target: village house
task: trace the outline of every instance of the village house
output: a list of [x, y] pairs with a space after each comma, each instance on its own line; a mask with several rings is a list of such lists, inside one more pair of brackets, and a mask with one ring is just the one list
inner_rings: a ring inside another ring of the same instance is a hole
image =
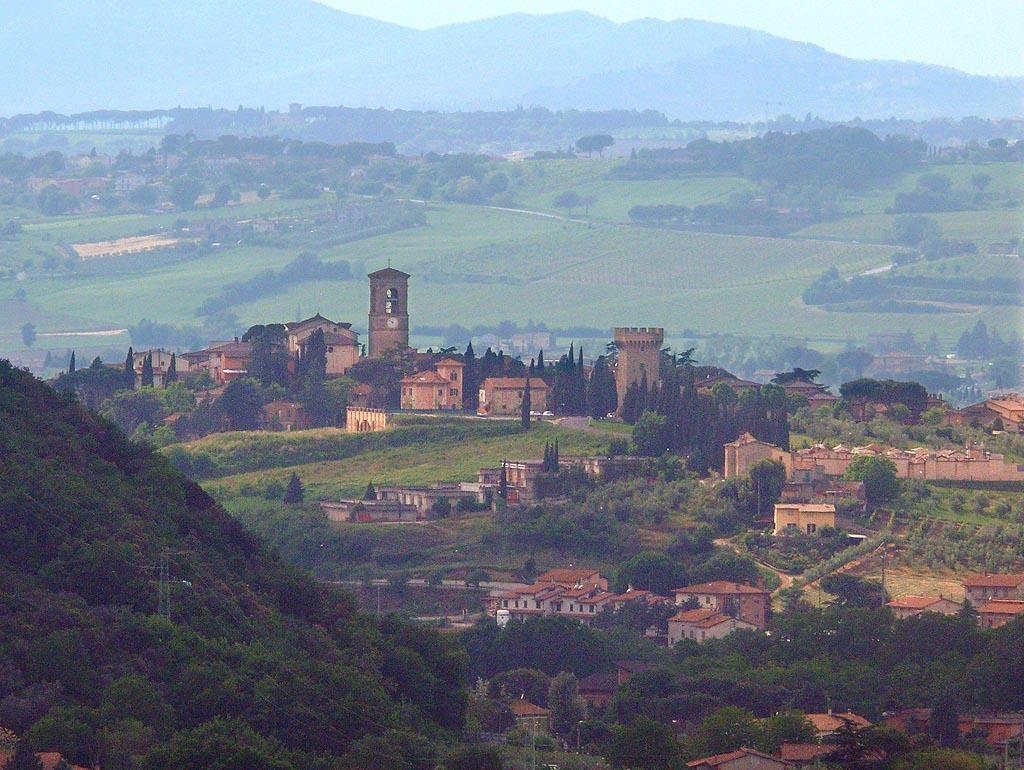
[[303, 405], [295, 402], [280, 400], [275, 400], [263, 406], [263, 425], [269, 428], [286, 431], [303, 430], [311, 427], [311, 423]]
[[963, 605], [953, 600], [940, 596], [927, 596], [905, 595], [897, 598], [887, 603], [894, 616], [901, 620], [919, 615], [925, 612], [933, 612], [945, 615], [955, 615], [962, 609]]
[[[977, 738], [997, 749], [1004, 748], [1007, 743], [1013, 744], [1019, 741], [1024, 730], [1024, 713], [1018, 712], [989, 714], [960, 714], [958, 718], [958, 727], [960, 735], [965, 738]], [[897, 730], [911, 736], [928, 733], [932, 712], [932, 708], [907, 708], [885, 714], [882, 723], [886, 727]]]
[[[142, 387], [142, 375], [145, 361], [147, 356], [151, 356], [153, 375], [153, 386], [158, 387], [163, 387], [171, 364], [172, 352], [160, 348], [143, 351], [133, 352], [133, 366], [136, 376], [136, 387]], [[187, 369], [187, 364], [182, 367], [175, 355], [175, 370], [180, 374], [184, 368]]]
[[1010, 432], [1024, 432], [1024, 397], [1017, 394], [1006, 394], [957, 410], [951, 411], [947, 416], [947, 421], [954, 425], [976, 425], [988, 427], [1001, 424], [1003, 430]]
[[515, 719], [517, 727], [522, 727], [531, 732], [548, 732], [550, 727], [551, 713], [548, 709], [535, 705], [522, 697], [511, 702], [509, 707]]
[[844, 729], [850, 729], [856, 731], [871, 726], [871, 722], [861, 716], [851, 712], [834, 712], [830, 710], [825, 713], [811, 713], [805, 714], [805, 718], [812, 724], [819, 740], [827, 738]]
[[730, 752], [697, 759], [687, 763], [687, 767], [699, 770], [781, 770], [792, 767], [791, 763], [773, 756], [748, 748], [743, 747]]
[[[479, 402], [478, 413], [487, 416], [520, 416], [527, 381], [527, 377], [489, 377], [484, 380], [479, 389]], [[547, 410], [548, 386], [540, 377], [529, 378], [530, 388], [530, 411], [541, 413]]]
[[599, 572], [587, 569], [568, 568], [551, 570], [538, 576], [533, 583], [495, 594], [495, 609], [509, 618], [522, 619], [531, 616], [556, 614], [571, 617], [589, 624], [605, 606], [612, 607], [616, 595], [608, 591], [608, 581]]
[[967, 600], [976, 607], [994, 599], [1024, 600], [1024, 573], [1020, 574], [989, 574], [968, 576], [962, 582]]
[[455, 411], [463, 409], [463, 363], [451, 358], [445, 358], [435, 363], [431, 369], [403, 378], [400, 383], [401, 391], [400, 402], [402, 410], [440, 411]]
[[312, 334], [319, 330], [323, 332], [326, 349], [326, 366], [325, 373], [329, 376], [340, 376], [346, 374], [359, 359], [360, 353], [359, 334], [351, 329], [351, 324], [334, 322], [318, 313], [302, 321], [285, 324], [288, 351], [293, 357], [299, 353]]
[[680, 611], [668, 620], [668, 646], [672, 647], [683, 639], [688, 639], [701, 643], [711, 639], [720, 639], [739, 629], [758, 630], [758, 626], [736, 617], [725, 614], [712, 607]]
[[836, 524], [836, 509], [834, 504], [828, 503], [804, 503], [776, 503], [774, 507], [774, 534], [778, 536], [791, 532], [799, 532], [809, 534], [813, 534], [826, 527], [835, 528]]
[[1024, 600], [1018, 599], [993, 599], [982, 604], [977, 608], [980, 627], [989, 629], [998, 628], [1020, 617], [1024, 617]]
[[188, 372], [206, 373], [212, 381], [218, 384], [225, 384], [233, 380], [247, 376], [252, 354], [252, 345], [247, 342], [241, 342], [236, 338], [232, 341], [210, 343], [209, 347], [201, 351], [183, 354], [177, 360], [186, 362]]
[[821, 767], [823, 763], [827, 761], [827, 757], [838, 749], [835, 744], [797, 743], [783, 742], [776, 753], [777, 758], [789, 762], [793, 766], [798, 768], [811, 767]]
[[712, 609], [723, 614], [733, 616], [763, 630], [767, 627], [768, 611], [770, 603], [770, 593], [765, 589], [731, 581], [719, 580], [674, 589], [675, 603], [681, 606], [694, 599], [701, 609]]

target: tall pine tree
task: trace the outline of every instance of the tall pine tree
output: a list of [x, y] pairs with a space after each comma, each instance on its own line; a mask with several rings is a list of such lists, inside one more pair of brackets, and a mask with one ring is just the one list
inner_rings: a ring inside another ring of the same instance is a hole
[[475, 412], [479, 405], [479, 391], [478, 366], [474, 349], [470, 340], [463, 356], [463, 405], [464, 409]]
[[164, 380], [165, 385], [178, 381], [176, 362], [176, 355], [172, 353], [169, 365]]
[[531, 426], [531, 386], [529, 374], [526, 379], [521, 406], [521, 425], [524, 430], [529, 430]]

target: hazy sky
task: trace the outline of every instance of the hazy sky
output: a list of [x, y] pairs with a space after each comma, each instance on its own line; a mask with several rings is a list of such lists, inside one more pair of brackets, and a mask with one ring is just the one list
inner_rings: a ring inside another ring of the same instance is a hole
[[752, 27], [795, 40], [815, 43], [833, 52], [857, 58], [905, 59], [940, 64], [979, 74], [1024, 75], [1024, 0], [472, 0], [319, 0], [340, 9], [417, 28], [425, 28], [514, 12], [547, 13], [581, 9], [618, 21], [647, 17], [667, 19], [694, 18]]

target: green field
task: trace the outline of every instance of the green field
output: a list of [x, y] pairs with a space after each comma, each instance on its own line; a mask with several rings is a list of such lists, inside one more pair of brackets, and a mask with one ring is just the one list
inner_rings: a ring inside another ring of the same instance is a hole
[[[286, 461], [270, 468], [227, 476], [205, 482], [204, 486], [211, 494], [229, 503], [247, 488], [259, 489], [271, 481], [287, 482], [292, 472], [296, 472], [306, 486], [309, 498], [353, 496], [361, 496], [369, 483], [384, 484], [425, 485], [439, 481], [468, 481], [476, 479], [479, 468], [499, 466], [504, 459], [542, 459], [545, 444], [557, 440], [562, 454], [598, 454], [607, 451], [609, 438], [581, 431], [563, 429], [547, 423], [539, 423], [530, 432], [501, 436], [487, 436], [455, 441], [435, 441], [419, 444], [361, 452], [351, 457], [292, 465]], [[228, 449], [218, 437], [211, 437], [204, 446], [215, 453], [218, 446]]]
[[[834, 264], [844, 276], [887, 265], [896, 247], [884, 243], [893, 216], [873, 212], [811, 227], [792, 238], [736, 236], [636, 227], [628, 223], [628, 209], [640, 203], [698, 203], [724, 200], [751, 185], [740, 177], [703, 175], [676, 180], [614, 181], [606, 175], [616, 161], [598, 159], [508, 164], [515, 204], [539, 212], [535, 214], [431, 201], [426, 210], [426, 225], [336, 246], [321, 252], [322, 259], [346, 259], [367, 272], [390, 263], [413, 274], [411, 304], [414, 343], [431, 344], [437, 339], [416, 336], [416, 324], [435, 325], [543, 321], [553, 326], [584, 325], [605, 329], [618, 325], [663, 325], [671, 343], [679, 342], [683, 329], [757, 336], [782, 335], [803, 338], [824, 348], [863, 339], [872, 331], [907, 328], [927, 338], [934, 330], [947, 345], [980, 318], [1004, 330], [1021, 325], [1020, 308], [993, 306], [955, 314], [831, 313], [802, 305], [800, 294], [812, 280]], [[126, 328], [144, 318], [181, 325], [202, 325], [195, 308], [229, 284], [287, 264], [303, 249], [224, 244], [197, 259], [120, 271], [114, 262], [106, 276], [28, 271], [26, 279], [0, 284], [0, 352], [21, 351], [20, 325], [31, 320], [42, 334]], [[182, 214], [50, 217], [26, 221], [21, 236], [0, 243], [0, 257], [39, 260], [62, 244], [165, 231], [178, 219], [232, 218], [330, 210], [333, 195], [318, 201], [275, 200]], [[362, 326], [367, 303], [364, 280], [297, 283], [276, 294], [230, 308], [242, 326], [318, 312]], [[1019, 208], [936, 214], [946, 237], [975, 240], [983, 254], [989, 242], [1021, 235]], [[979, 169], [992, 176], [991, 191], [1011, 194], [1018, 189], [1017, 167], [1007, 164], [938, 167], [960, 187]], [[567, 188], [597, 198], [588, 221], [568, 221], [551, 207], [555, 195]], [[103, 348], [127, 343], [124, 337], [39, 337], [38, 348]], [[880, 212], [896, 190], [914, 187], [915, 173], [870, 196], [850, 200], [851, 208]], [[920, 267], [927, 270], [976, 270], [974, 258], [960, 258]], [[25, 292], [29, 304], [5, 302], [17, 289]], [[989, 260], [984, 271], [995, 274], [1006, 268]]]

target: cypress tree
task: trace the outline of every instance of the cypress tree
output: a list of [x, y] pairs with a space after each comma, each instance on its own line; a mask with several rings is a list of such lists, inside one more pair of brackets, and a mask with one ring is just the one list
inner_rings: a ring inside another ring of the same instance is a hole
[[628, 424], [634, 424], [638, 416], [637, 408], [638, 404], [638, 385], [634, 382], [628, 386], [623, 399], [623, 405], [621, 417]]
[[507, 499], [508, 485], [506, 464], [503, 460], [499, 481], [498, 492], [499, 497], [504, 500]]
[[546, 442], [544, 448], [543, 463], [543, 468], [546, 472], [550, 470], [551, 462], [551, 448], [550, 443]]
[[152, 354], [150, 353], [144, 357], [141, 376], [141, 387], [153, 387], [154, 383], [154, 377], [152, 359]]
[[538, 354], [537, 361], [537, 369], [536, 369], [538, 376], [544, 378], [545, 369], [543, 349], [540, 349]]
[[556, 439], [554, 443], [552, 452], [553, 456], [553, 470], [557, 471], [559, 467], [560, 461], [560, 453], [558, 439]]
[[72, 351], [70, 358], [68, 372], [69, 378], [73, 378], [75, 374], [76, 370], [76, 360], [75, 351]]
[[171, 358], [164, 380], [165, 385], [171, 383], [178, 381], [176, 366], [176, 356], [173, 352]]
[[286, 504], [290, 504], [294, 505], [303, 503], [304, 499], [304, 489], [299, 478], [295, 472], [293, 472], [283, 496], [282, 501]]
[[531, 426], [531, 392], [530, 377], [527, 376], [524, 389], [521, 407], [521, 424], [524, 430], [529, 430]]
[[369, 482], [363, 495], [362, 499], [366, 501], [376, 500], [376, 495], [374, 486], [372, 482]]
[[123, 370], [122, 385], [122, 389], [129, 390], [134, 390], [136, 380], [134, 366], [134, 353], [132, 347], [130, 346], [127, 353]]
[[475, 412], [479, 404], [479, 381], [477, 378], [477, 363], [474, 349], [470, 340], [463, 357], [464, 368], [463, 373], [463, 404], [464, 408]]
[[649, 387], [646, 372], [642, 376], [637, 391], [636, 418], [638, 419], [649, 407]]

